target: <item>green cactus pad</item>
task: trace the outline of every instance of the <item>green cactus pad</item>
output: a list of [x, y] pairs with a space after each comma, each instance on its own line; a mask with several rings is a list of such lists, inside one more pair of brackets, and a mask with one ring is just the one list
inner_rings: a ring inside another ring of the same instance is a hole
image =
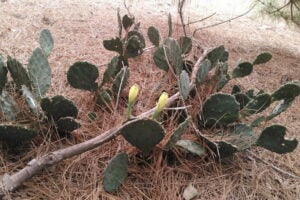
[[145, 43], [145, 39], [141, 32], [140, 32], [136, 30], [132, 30], [134, 31], [129, 31], [127, 37], [130, 38], [132, 36], [137, 36], [140, 42], [140, 47], [141, 49], [145, 48], [146, 44]]
[[80, 128], [80, 124], [77, 122], [76, 121], [73, 117], [64, 117], [62, 118], [61, 118], [57, 121], [55, 123], [57, 130], [60, 133], [69, 133], [79, 128]]
[[219, 60], [221, 62], [227, 62], [229, 57], [229, 52], [228, 51], [224, 51], [223, 55], [222, 56]]
[[282, 86], [271, 95], [272, 99], [272, 101], [280, 100], [285, 99], [292, 99], [300, 95], [300, 82], [298, 81], [292, 81], [294, 82], [290, 82]]
[[0, 109], [2, 114], [6, 120], [11, 121], [16, 121], [18, 113], [19, 113], [20, 109], [17, 104], [13, 97], [11, 97], [9, 93], [7, 91], [3, 90], [1, 93], [0, 98]]
[[21, 86], [24, 85], [31, 89], [31, 83], [28, 75], [26, 70], [22, 65], [20, 62], [13, 58], [9, 56], [8, 55], [7, 63], [7, 67], [13, 79], [16, 84], [18, 89], [21, 89]]
[[271, 97], [269, 94], [263, 93], [258, 95], [253, 99], [247, 103], [241, 111], [241, 116], [248, 116], [261, 112], [266, 109], [266, 108], [270, 106], [271, 102]]
[[128, 30], [134, 23], [134, 17], [132, 17], [132, 18], [127, 15], [124, 15], [122, 19], [122, 24], [125, 30]]
[[122, 58], [119, 56], [114, 56], [108, 65], [107, 68], [104, 73], [103, 78], [101, 85], [103, 85], [108, 82], [117, 75], [122, 68], [123, 64], [122, 62], [123, 62]]
[[26, 102], [31, 112], [37, 115], [41, 112], [40, 111], [39, 105], [36, 99], [29, 89], [24, 85], [22, 85], [22, 94], [25, 99]]
[[3, 88], [4, 88], [7, 81], [7, 76], [8, 70], [5, 65], [2, 59], [2, 57], [0, 54], [0, 93], [2, 92]]
[[41, 31], [39, 40], [40, 46], [45, 54], [47, 58], [49, 56], [54, 46], [54, 42], [51, 34], [49, 30], [47, 29], [45, 29]]
[[146, 153], [150, 152], [150, 150], [162, 140], [165, 134], [163, 127], [157, 122], [153, 120], [148, 119], [144, 118], [146, 119], [141, 119], [129, 124], [126, 126], [120, 131], [124, 138], [132, 145], [136, 147], [141, 150], [141, 151]]
[[52, 116], [55, 121], [63, 117], [71, 117], [76, 118], [78, 114], [78, 110], [74, 103], [71, 101], [67, 99], [66, 99], [62, 96], [56, 96], [49, 99], [50, 98], [45, 98], [41, 100], [41, 106], [43, 110], [50, 117]]
[[265, 116], [261, 116], [257, 118], [251, 123], [251, 127], [259, 127], [260, 126], [262, 122], [266, 121], [266, 117]]
[[169, 12], [168, 19], [168, 37], [172, 37], [173, 30], [172, 27], [172, 17], [170, 13]]
[[104, 48], [110, 51], [114, 51], [120, 54], [121, 56], [123, 53], [123, 45], [121, 39], [118, 37], [114, 38], [116, 39], [113, 38], [109, 40], [103, 40], [103, 44]]
[[138, 36], [134, 35], [130, 37], [129, 37], [125, 44], [125, 56], [129, 58], [132, 58], [142, 54], [143, 50], [143, 46], [144, 46], [140, 40]]
[[44, 54], [40, 48], [38, 48], [33, 51], [32, 55], [29, 60], [28, 69], [29, 76], [31, 80], [33, 86], [33, 90], [36, 97], [40, 97], [44, 95], [47, 92], [51, 85], [51, 78], [52, 74], [51, 73], [51, 69], [46, 56]]
[[96, 66], [87, 62], [75, 62], [69, 69], [67, 73], [67, 78], [68, 82], [71, 86], [75, 88], [84, 90], [95, 91], [97, 88], [97, 83], [95, 82], [99, 76], [99, 72]]
[[291, 106], [295, 99], [293, 98], [289, 99], [285, 99], [278, 103], [275, 108], [274, 108], [269, 116], [267, 116], [267, 120], [270, 120], [277, 116], [288, 109]]
[[157, 47], [159, 46], [160, 40], [160, 34], [158, 30], [153, 26], [150, 26], [148, 29], [147, 34], [151, 43]]
[[188, 98], [190, 90], [189, 86], [190, 82], [188, 73], [184, 70], [183, 70], [180, 75], [179, 81], [180, 91], [181, 94], [184, 100], [186, 100]]
[[209, 72], [212, 68], [212, 64], [211, 64], [210, 60], [206, 59], [200, 64], [199, 71], [198, 69], [197, 74], [196, 85], [198, 86], [205, 81], [206, 78]]
[[223, 45], [221, 46], [220, 46], [214, 49], [209, 52], [206, 58], [210, 60], [212, 65], [212, 68], [216, 66], [215, 65], [219, 62], [217, 61], [220, 61], [220, 59], [222, 59], [224, 52], [225, 54], [225, 49]]
[[257, 145], [275, 153], [282, 154], [291, 152], [295, 150], [298, 144], [298, 142], [296, 139], [290, 140], [284, 138], [286, 133], [286, 129], [284, 126], [278, 125], [273, 125], [264, 129], [256, 142]]
[[253, 65], [251, 63], [247, 62], [245, 62], [238, 64], [238, 66], [233, 70], [232, 74], [232, 78], [239, 78], [247, 76], [252, 73], [253, 69]]
[[217, 84], [216, 89], [218, 91], [222, 90], [225, 86], [231, 79], [231, 77], [227, 74], [222, 74], [220, 77], [220, 79]]
[[188, 127], [189, 124], [191, 120], [191, 119], [190, 115], [185, 121], [180, 124], [179, 125], [174, 131], [169, 140], [165, 146], [166, 149], [170, 149], [171, 148], [175, 145], [177, 141], [181, 139], [181, 137], [185, 132]]
[[246, 92], [245, 94], [251, 99], [253, 99], [255, 97], [254, 93], [254, 89], [251, 89], [247, 91]]
[[125, 180], [128, 174], [128, 155], [125, 153], [119, 153], [119, 154], [112, 158], [112, 159], [109, 163], [104, 172], [103, 183], [104, 190], [109, 193], [117, 191], [118, 189]]
[[118, 26], [118, 30], [119, 28], [118, 34], [121, 39], [122, 36], [122, 28], [123, 30], [122, 23], [122, 19], [120, 13], [120, 9], [118, 9], [117, 12]]
[[104, 90], [98, 94], [97, 99], [96, 101], [97, 105], [102, 106], [106, 106], [110, 103], [112, 99], [111, 95], [111, 91], [108, 89], [106, 89]]
[[190, 52], [192, 49], [192, 39], [189, 37], [183, 36], [179, 38], [179, 43], [182, 53], [182, 54], [186, 54], [190, 53]]
[[127, 81], [129, 77], [129, 73], [130, 73], [127, 67], [126, 67], [122, 69], [121, 70], [116, 76], [113, 83], [112, 88], [113, 93], [116, 98], [118, 94], [123, 90], [126, 85]]
[[210, 98], [206, 100], [203, 106], [202, 111], [202, 123], [207, 127], [211, 127], [217, 124], [220, 125], [227, 125], [235, 121], [239, 118], [239, 111], [240, 107], [239, 103], [235, 100], [234, 96], [226, 94], [221, 93], [217, 93], [210, 96]]
[[241, 90], [240, 86], [236, 85], [234, 85], [232, 89], [231, 95], [232, 94], [236, 94], [241, 92]]
[[272, 59], [272, 55], [270, 53], [266, 52], [265, 52], [263, 53], [262, 53], [256, 57], [255, 62], [254, 60], [253, 65], [256, 65], [263, 64], [271, 60]]
[[158, 47], [155, 51], [153, 57], [154, 62], [158, 68], [159, 68], [167, 72], [169, 69], [169, 68], [166, 58], [165, 54], [164, 49], [163, 47]]
[[182, 64], [183, 62], [181, 54], [181, 50], [179, 45], [175, 39], [171, 38], [166, 38], [164, 42], [164, 46], [169, 63], [172, 67], [175, 73], [179, 76], [182, 70]]
[[9, 125], [1, 124], [0, 127], [0, 140], [6, 141], [10, 143], [19, 143], [31, 140], [32, 139], [37, 135], [36, 131], [29, 129], [25, 126], [15, 125]]
[[176, 142], [176, 145], [181, 147], [189, 152], [197, 155], [201, 157], [202, 156], [206, 155], [206, 152], [204, 148], [197, 143], [190, 140], [180, 140]]
[[245, 106], [246, 105], [250, 102], [251, 99], [246, 95], [242, 93], [237, 93], [235, 94], [234, 95], [234, 96], [237, 101], [237, 103], [238, 101], [240, 105], [240, 109], [243, 109]]
[[249, 148], [255, 143], [256, 139], [256, 138], [252, 129], [252, 128], [245, 124], [236, 124], [233, 126], [229, 127], [229, 131], [228, 135], [224, 137], [224, 140], [229, 143], [234, 145], [237, 147], [238, 151], [241, 151]]

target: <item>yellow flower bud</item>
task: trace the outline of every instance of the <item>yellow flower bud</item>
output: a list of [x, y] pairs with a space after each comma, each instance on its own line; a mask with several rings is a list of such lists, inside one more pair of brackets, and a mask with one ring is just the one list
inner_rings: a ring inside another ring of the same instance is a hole
[[139, 88], [140, 89], [138, 85], [136, 84], [134, 84], [130, 89], [128, 98], [129, 102], [130, 105], [134, 103], [139, 92]]
[[163, 109], [166, 105], [168, 101], [168, 93], [164, 92], [163, 92], [160, 97], [157, 103], [157, 105], [153, 115], [152, 118], [155, 119], [157, 118], [159, 114]]

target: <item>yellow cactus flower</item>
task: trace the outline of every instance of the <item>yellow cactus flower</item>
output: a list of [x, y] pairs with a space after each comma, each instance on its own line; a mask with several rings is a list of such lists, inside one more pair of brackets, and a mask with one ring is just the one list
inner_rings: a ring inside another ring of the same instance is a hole
[[135, 101], [138, 95], [140, 87], [139, 89], [139, 86], [136, 84], [135, 84], [132, 86], [131, 87], [129, 91], [129, 93], [128, 100], [130, 105], [134, 104]]
[[135, 85], [131, 86], [130, 91], [129, 89], [128, 102], [127, 115], [127, 119], [130, 119], [131, 118], [132, 108], [138, 95], [140, 87], [139, 89], [139, 86], [137, 84], [133, 84]]
[[168, 93], [164, 92], [163, 92], [160, 97], [157, 103], [157, 105], [154, 113], [152, 117], [154, 119], [156, 119], [157, 118], [159, 114], [163, 109], [166, 105], [168, 101]]

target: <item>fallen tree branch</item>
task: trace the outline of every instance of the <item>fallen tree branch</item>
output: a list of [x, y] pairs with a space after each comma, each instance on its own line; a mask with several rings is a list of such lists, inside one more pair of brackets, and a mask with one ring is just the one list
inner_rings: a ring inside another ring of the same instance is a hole
[[[5, 195], [5, 193], [14, 191], [20, 186], [27, 180], [36, 174], [43, 169], [58, 163], [64, 160], [80, 154], [93, 149], [113, 139], [119, 135], [122, 128], [142, 118], [151, 116], [155, 109], [155, 107], [141, 114], [135, 119], [127, 122], [121, 125], [114, 127], [100, 135], [96, 137], [86, 141], [66, 148], [51, 152], [41, 157], [36, 158], [30, 161], [27, 166], [22, 169], [14, 174], [10, 175], [8, 174], [4, 174], [1, 185], [0, 192], [0, 198]], [[194, 65], [192, 76], [189, 89], [190, 90], [195, 87], [196, 77], [198, 69], [199, 71], [200, 63], [203, 61], [207, 54], [207, 49], [204, 52]], [[180, 93], [178, 92], [171, 96], [168, 100], [167, 107], [173, 102], [180, 97]]]

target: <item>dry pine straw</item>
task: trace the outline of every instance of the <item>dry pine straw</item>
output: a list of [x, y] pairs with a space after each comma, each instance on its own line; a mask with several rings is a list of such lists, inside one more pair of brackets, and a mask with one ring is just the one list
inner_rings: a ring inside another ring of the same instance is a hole
[[[176, 166], [168, 163], [165, 156], [157, 149], [147, 162], [138, 157], [136, 150], [128, 145], [123, 138], [119, 137], [99, 148], [67, 160], [60, 164], [49, 168], [25, 183], [20, 189], [7, 198], [18, 199], [180, 199], [184, 189], [189, 183], [193, 183], [200, 193], [197, 199], [300, 199], [300, 181], [281, 174], [245, 153], [238, 153], [233, 158], [225, 159], [222, 163], [209, 159], [200, 159], [192, 156], [185, 160], [180, 151], [168, 156], [176, 158]], [[15, 172], [20, 169], [31, 159], [56, 149], [64, 147], [89, 139], [118, 124], [122, 123], [125, 102], [121, 100], [119, 105], [115, 112], [111, 113], [98, 109], [98, 120], [89, 123], [87, 113], [93, 110], [95, 106], [92, 97], [88, 92], [84, 92], [70, 88], [66, 82], [66, 72], [69, 66], [76, 61], [83, 60], [99, 65], [108, 62], [113, 53], [104, 50], [101, 44], [103, 39], [112, 37], [117, 31], [116, 23], [106, 23], [115, 21], [116, 6], [102, 1], [87, 3], [79, 1], [30, 1], [10, 2], [0, 3], [0, 53], [4, 55], [13, 55], [25, 64], [31, 52], [37, 45], [38, 34], [42, 28], [49, 28], [54, 36], [55, 47], [50, 57], [50, 62], [53, 72], [53, 81], [49, 95], [62, 94], [75, 101], [79, 108], [79, 119], [83, 127], [73, 133], [73, 139], [53, 142], [45, 139], [41, 144], [29, 146], [21, 155], [11, 155], [1, 152], [0, 157], [0, 174]], [[209, 47], [225, 43], [230, 52], [231, 66], [239, 59], [252, 59], [261, 51], [269, 50], [274, 56], [273, 61], [266, 65], [255, 70], [251, 77], [235, 81], [245, 87], [266, 88], [267, 91], [272, 91], [281, 84], [280, 80], [283, 74], [292, 79], [299, 79], [300, 70], [298, 57], [286, 52], [282, 52], [268, 44], [257, 46], [253, 42], [258, 38], [241, 38], [239, 34], [234, 34], [230, 28], [237, 30], [238, 24], [232, 24], [221, 32], [217, 28], [202, 32], [195, 39], [204, 46]], [[138, 114], [153, 106], [161, 91], [165, 90], [169, 91], [172, 86], [170, 82], [163, 83], [161, 88], [155, 90], [165, 75], [152, 64], [150, 53], [131, 61], [131, 73], [129, 84], [138, 83], [142, 89], [134, 112]], [[101, 181], [102, 173], [109, 159], [120, 151], [130, 152], [130, 167], [129, 176], [125, 183], [117, 193], [113, 195], [105, 193], [102, 188]], [[299, 147], [295, 152], [287, 155], [281, 156], [259, 149], [253, 149], [254, 153], [266, 161], [300, 176]], [[277, 118], [275, 122], [288, 126], [290, 136], [295, 136], [300, 128], [300, 103], [298, 98], [292, 108]], [[154, 13], [139, 13], [137, 8], [134, 13], [142, 21], [142, 30], [146, 33], [146, 28], [151, 25], [158, 27], [165, 36], [167, 31], [165, 25], [156, 20], [158, 15], [166, 22], [166, 15]], [[126, 97], [127, 87], [122, 95]], [[186, 138], [194, 138], [189, 133]], [[171, 130], [171, 125], [165, 128]], [[104, 66], [99, 70], [103, 72]], [[230, 91], [229, 86], [225, 90]]]

